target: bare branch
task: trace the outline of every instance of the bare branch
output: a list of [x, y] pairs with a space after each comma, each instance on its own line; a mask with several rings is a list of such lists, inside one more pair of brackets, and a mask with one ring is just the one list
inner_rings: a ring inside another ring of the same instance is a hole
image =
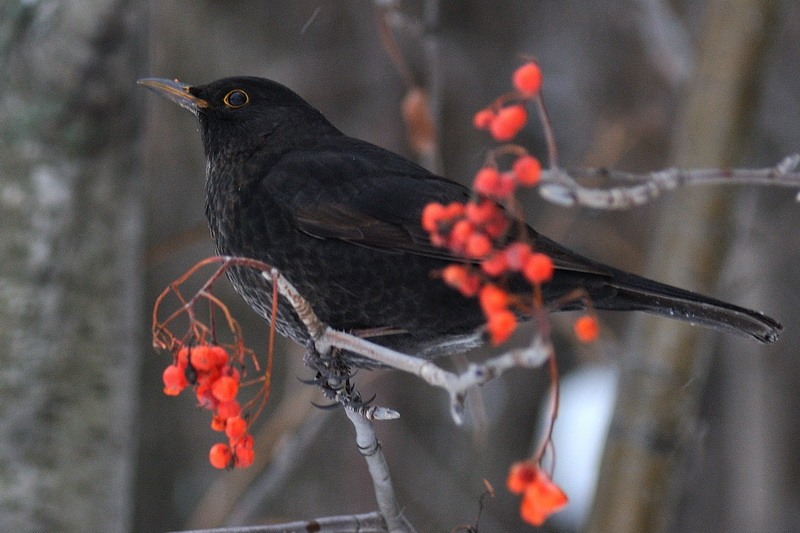
[[551, 345], [543, 342], [537, 336], [529, 347], [507, 352], [480, 364], [472, 362], [462, 374], [456, 374], [445, 370], [428, 360], [403, 354], [352, 335], [328, 328], [324, 337], [320, 339], [322, 346], [335, 346], [359, 354], [396, 369], [416, 375], [432, 386], [439, 387], [448, 392], [451, 402], [451, 413], [456, 423], [462, 423], [466, 392], [471, 387], [481, 385], [502, 374], [507, 370], [517, 367], [538, 367], [546, 361], [552, 349]]
[[396, 532], [414, 532], [415, 530], [405, 517], [396, 498], [387, 462], [375, 434], [372, 422], [363, 416], [351, 410], [345, 410], [356, 431], [356, 441], [359, 451], [365, 458], [372, 481], [379, 509], [386, 522], [389, 531]]
[[[274, 274], [278, 276], [278, 288], [281, 294], [289, 300], [300, 318], [309, 330], [318, 352], [322, 354], [327, 353], [334, 347], [353, 352], [390, 367], [418, 376], [430, 385], [444, 389], [450, 395], [452, 416], [457, 423], [462, 423], [466, 391], [471, 387], [481, 385], [502, 374], [509, 369], [519, 367], [529, 368], [541, 366], [547, 360], [553, 349], [551, 344], [536, 336], [530, 346], [507, 352], [480, 364], [472, 362], [462, 374], [457, 374], [444, 370], [429, 360], [407, 355], [379, 345], [357, 336], [333, 329], [320, 322], [307, 302], [286, 279], [274, 270], [262, 274], [270, 280]], [[387, 410], [387, 414], [394, 412]]]
[[[643, 204], [659, 197], [661, 193], [685, 185], [731, 184], [757, 184], [796, 188], [800, 189], [800, 154], [794, 154], [787, 157], [773, 167], [758, 169], [706, 169], [684, 170], [673, 168], [642, 174], [629, 173], [602, 168], [579, 169], [569, 172], [560, 168], [552, 168], [543, 171], [541, 184], [539, 190], [541, 196], [549, 201], [562, 206], [582, 206], [597, 209], [611, 210], [624, 209]], [[632, 183], [609, 188], [595, 188], [582, 186], [577, 181], [583, 178], [605, 179], [614, 181]], [[800, 202], [800, 193], [796, 199]]]
[[315, 531], [321, 533], [331, 533], [345, 531], [357, 531], [361, 533], [385, 533], [389, 531], [386, 526], [382, 515], [378, 512], [355, 515], [323, 517], [307, 521], [300, 521], [289, 523], [269, 525], [242, 527], [228, 527], [209, 529], [201, 529], [186, 531], [180, 533], [280, 533], [288, 531]]

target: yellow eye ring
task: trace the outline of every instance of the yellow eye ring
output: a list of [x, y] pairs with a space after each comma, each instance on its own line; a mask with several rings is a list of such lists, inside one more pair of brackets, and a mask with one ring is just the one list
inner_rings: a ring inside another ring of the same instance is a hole
[[224, 98], [223, 101], [226, 106], [232, 109], [239, 108], [245, 106], [249, 102], [249, 98], [248, 94], [244, 91], [240, 89], [234, 89], [227, 93]]

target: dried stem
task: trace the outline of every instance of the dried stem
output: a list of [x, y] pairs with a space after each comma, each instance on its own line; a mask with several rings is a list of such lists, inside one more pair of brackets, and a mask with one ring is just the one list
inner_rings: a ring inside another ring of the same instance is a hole
[[559, 168], [557, 145], [555, 141], [555, 136], [551, 121], [540, 91], [535, 95], [534, 100], [545, 137], [548, 153], [548, 168], [555, 170]]
[[393, 35], [388, 19], [391, 14], [397, 15], [396, 6], [390, 5], [393, 3], [381, 2], [375, 2], [378, 9], [376, 15], [376, 22], [381, 43], [385, 52], [393, 64], [396, 70], [402, 79], [407, 90], [417, 86], [416, 80], [406, 59]]

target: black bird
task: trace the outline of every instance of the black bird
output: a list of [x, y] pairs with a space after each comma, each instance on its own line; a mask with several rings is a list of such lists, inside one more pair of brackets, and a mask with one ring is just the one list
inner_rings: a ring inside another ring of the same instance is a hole
[[[310, 303], [321, 320], [339, 330], [380, 332], [372, 340], [405, 352], [426, 357], [463, 351], [482, 342], [479, 330], [485, 319], [475, 299], [467, 299], [431, 274], [453, 261], [464, 261], [431, 244], [421, 225], [421, 211], [430, 202], [468, 201], [471, 192], [466, 187], [433, 174], [405, 158], [367, 142], [344, 135], [318, 111], [293, 91], [274, 81], [252, 77], [230, 77], [195, 87], [165, 79], [147, 78], [138, 82], [192, 111], [199, 118], [207, 165], [206, 188], [206, 214], [218, 253], [259, 259], [276, 267]], [[577, 288], [585, 289], [597, 310], [639, 310], [741, 334], [763, 342], [775, 342], [782, 326], [763, 314], [627, 273], [583, 257], [530, 229], [533, 247], [553, 257], [556, 267], [553, 280], [543, 285], [544, 302], [551, 302]], [[253, 269], [235, 268], [228, 274], [236, 289], [257, 313], [271, 320], [271, 286]], [[289, 304], [281, 299], [276, 323], [278, 331], [305, 345], [309, 337]], [[349, 359], [356, 366], [366, 365], [364, 361]]]

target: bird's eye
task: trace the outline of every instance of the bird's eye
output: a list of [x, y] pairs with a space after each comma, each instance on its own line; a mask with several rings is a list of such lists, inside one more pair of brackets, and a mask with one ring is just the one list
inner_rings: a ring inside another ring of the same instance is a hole
[[239, 108], [245, 105], [249, 102], [249, 98], [246, 92], [239, 89], [235, 89], [226, 94], [223, 100], [226, 106], [233, 109]]

